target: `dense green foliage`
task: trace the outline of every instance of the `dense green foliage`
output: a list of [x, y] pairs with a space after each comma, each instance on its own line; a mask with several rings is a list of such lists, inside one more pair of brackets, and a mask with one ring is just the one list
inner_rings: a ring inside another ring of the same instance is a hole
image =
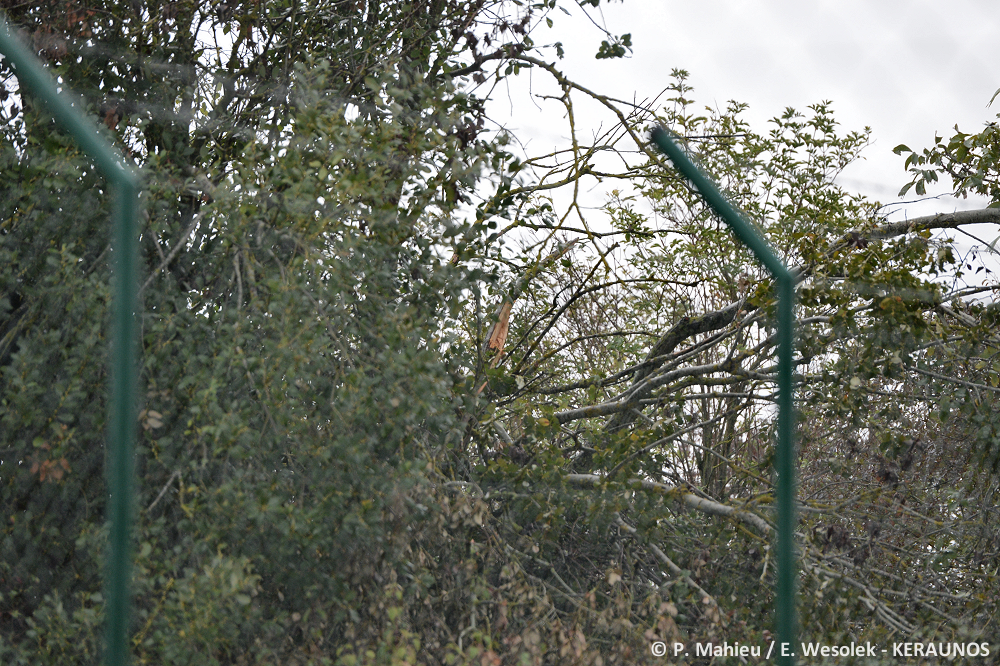
[[[133, 657], [140, 664], [382, 664], [663, 663], [648, 651], [652, 639], [767, 644], [772, 603], [773, 293], [764, 273], [645, 139], [652, 122], [671, 127], [800, 275], [796, 377], [799, 407], [801, 608], [804, 637], [817, 641], [986, 640], [996, 634], [1000, 532], [997, 507], [999, 444], [996, 279], [956, 252], [948, 231], [1000, 220], [994, 209], [889, 223], [878, 206], [837, 186], [836, 177], [867, 146], [867, 132], [840, 134], [828, 103], [776, 117], [764, 133], [743, 121], [741, 104], [702, 114], [679, 70], [662, 109], [629, 108], [568, 81], [531, 37], [557, 6], [496, 1], [131, 3], [52, 1], [29, 6], [0, 2], [53, 72], [85, 97], [89, 110], [143, 173], [141, 349], [136, 498]], [[100, 653], [109, 288], [108, 192], [89, 164], [4, 70], [0, 170], [0, 661], [16, 664], [96, 663]], [[556, 81], [571, 124], [574, 101], [586, 96], [605, 107], [618, 126], [594, 139], [574, 124], [568, 150], [539, 156], [518, 154], [509, 134], [486, 131], [488, 87], [529, 68]], [[921, 189], [945, 170], [960, 190], [996, 195], [995, 127], [911, 157]], [[588, 211], [575, 197], [593, 179], [622, 179], [601, 212]], [[604, 34], [598, 58], [625, 56], [631, 37]], [[625, 167], [613, 172], [600, 158], [611, 151]]]

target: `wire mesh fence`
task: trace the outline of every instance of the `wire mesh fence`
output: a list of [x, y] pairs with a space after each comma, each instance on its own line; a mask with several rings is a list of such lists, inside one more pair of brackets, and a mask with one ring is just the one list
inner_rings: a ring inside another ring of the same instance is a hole
[[[991, 239], [998, 223], [995, 125], [910, 152], [911, 193], [944, 185], [978, 203], [960, 211], [895, 213], [844, 177], [871, 146], [871, 136], [838, 126], [834, 103], [760, 122], [739, 102], [705, 109], [687, 71], [658, 69], [658, 88], [631, 98], [588, 80], [573, 49], [584, 48], [593, 69], [620, 67], [642, 33], [600, 29], [599, 2], [563, 7], [596, 20], [597, 40], [571, 43], [546, 25], [568, 20], [555, 3], [330, 3], [4, 3], [9, 19], [62, 91], [82, 94], [78, 109], [139, 173], [137, 347], [131, 613], [118, 624], [119, 655], [102, 646], [114, 595], [104, 585], [114, 491], [107, 484], [113, 266], [124, 255], [107, 235], [116, 191], [27, 86], [8, 56], [2, 60], [0, 207], [0, 660], [6, 663], [465, 663], [705, 663], [727, 657], [782, 659], [834, 646], [876, 645], [872, 663], [898, 663], [902, 650], [990, 659], [997, 618], [998, 367]], [[779, 486], [790, 461], [779, 456], [779, 286], [648, 137], [655, 125], [667, 127], [792, 272], [799, 320], [787, 374], [795, 387], [800, 485], [795, 534], [800, 642], [775, 632], [776, 584], [787, 562], [776, 549]], [[500, 116], [509, 92], [521, 118], [559, 123], [552, 147]]]

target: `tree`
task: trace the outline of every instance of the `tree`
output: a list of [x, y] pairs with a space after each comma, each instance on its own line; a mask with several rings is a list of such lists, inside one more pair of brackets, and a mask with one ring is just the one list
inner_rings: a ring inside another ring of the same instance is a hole
[[[783, 115], [762, 135], [741, 120], [741, 105], [701, 115], [679, 70], [665, 109], [629, 106], [568, 80], [531, 35], [556, 5], [433, 1], [413, 3], [223, 3], [45, 3], [8, 9], [56, 74], [85, 95], [92, 111], [144, 172], [142, 380], [136, 538], [134, 657], [137, 663], [644, 663], [654, 638], [762, 643], [769, 624], [773, 297], [764, 275], [645, 139], [653, 121], [671, 127], [799, 272], [802, 612], [808, 637], [881, 641], [891, 632], [957, 642], [976, 640], [996, 627], [996, 546], [995, 483], [995, 427], [994, 308], [974, 298], [990, 289], [946, 287], [959, 266], [944, 231], [996, 219], [992, 210], [891, 224], [879, 217], [880, 207], [837, 187], [834, 177], [866, 146], [867, 133], [838, 134], [828, 103]], [[98, 654], [101, 590], [107, 211], [102, 182], [8, 74], [0, 190], [0, 365], [2, 480], [0, 655], [10, 663], [87, 663]], [[553, 78], [572, 125], [566, 152], [520, 156], [510, 135], [488, 132], [484, 89], [527, 68]], [[591, 141], [571, 113], [581, 95], [602, 103], [618, 124]], [[574, 197], [590, 178], [621, 180], [598, 221]], [[597, 57], [623, 55], [631, 41], [606, 33]], [[557, 187], [573, 193], [567, 211], [548, 196]], [[612, 152], [625, 167], [612, 172], [599, 159]]]
[[[491, 151], [476, 135], [481, 103], [454, 82], [455, 68], [476, 69], [467, 32], [488, 30], [495, 9], [500, 48], [520, 49], [525, 25], [502, 4], [436, 2], [413, 5], [373, 3], [363, 15], [341, 3], [245, 5], [56, 3], [8, 8], [55, 73], [84, 94], [113, 137], [144, 170], [147, 192], [143, 230], [142, 401], [138, 476], [135, 659], [160, 663], [295, 659], [323, 642], [323, 627], [336, 627], [327, 657], [345, 659], [369, 645], [404, 648], [414, 640], [369, 618], [384, 618], [397, 568], [409, 561], [407, 533], [430, 529], [440, 512], [436, 502], [419, 503], [429, 448], [443, 447], [456, 426], [448, 372], [434, 343], [479, 274], [453, 265], [437, 251], [476, 232], [455, 210], [478, 180]], [[103, 529], [104, 331], [108, 255], [104, 190], [92, 170], [6, 73], [5, 88], [13, 97], [3, 143], [3, 461], [4, 525], [2, 579], [5, 663], [92, 662], [98, 650]], [[235, 34], [229, 48], [205, 48], [204, 38]]]
[[[538, 189], [524, 188], [519, 216], [504, 231], [531, 228], [531, 252], [560, 243], [539, 272], [534, 263], [511, 272], [496, 327], [508, 331], [502, 355], [485, 345], [472, 363], [491, 403], [481, 419], [479, 454], [488, 464], [483, 490], [492, 496], [517, 490], [510, 477], [530, 488], [498, 511], [509, 532], [531, 532], [521, 560], [555, 599], [598, 589], [628, 600], [623, 618], [657, 636], [760, 644], [768, 622], [773, 564], [770, 556], [774, 398], [777, 384], [771, 283], [695, 193], [643, 141], [642, 129], [655, 121], [671, 127], [798, 273], [797, 383], [799, 402], [801, 608], [805, 635], [826, 644], [868, 640], [884, 644], [892, 635], [948, 642], [982, 640], [996, 625], [996, 546], [995, 485], [998, 451], [996, 408], [996, 306], [982, 298], [997, 289], [993, 278], [979, 285], [952, 282], [974, 268], [941, 232], [1000, 221], [996, 208], [887, 223], [878, 206], [835, 185], [836, 176], [867, 145], [867, 132], [840, 135], [827, 102], [812, 107], [809, 117], [788, 110], [762, 136], [740, 119], [741, 104], [699, 116], [680, 70], [663, 116], [618, 113], [625, 132], [643, 149], [644, 161], [617, 175], [639, 182], [639, 195], [614, 193], [606, 208], [613, 231], [595, 234], [578, 206], [583, 229], [570, 230], [564, 214], [539, 227], [530, 213], [544, 208]], [[590, 158], [610, 146], [576, 143], [571, 164], [552, 168], [583, 173]], [[984, 147], [966, 168], [948, 162], [949, 172], [995, 171]], [[647, 599], [663, 600], [664, 589], [672, 621], [651, 619]], [[470, 317], [469, 339], [491, 340], [476, 314]], [[957, 137], [952, 144], [985, 145], [993, 127], [977, 138]], [[564, 103], [590, 92], [566, 81]]]

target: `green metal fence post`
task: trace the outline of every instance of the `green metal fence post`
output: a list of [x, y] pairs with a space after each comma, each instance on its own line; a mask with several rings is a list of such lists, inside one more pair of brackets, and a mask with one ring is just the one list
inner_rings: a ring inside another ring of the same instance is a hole
[[106, 635], [104, 662], [108, 666], [125, 666], [129, 657], [128, 638], [130, 560], [129, 545], [133, 444], [135, 425], [136, 356], [134, 315], [137, 296], [135, 273], [137, 200], [139, 191], [139, 178], [119, 152], [99, 134], [95, 123], [86, 117], [82, 100], [72, 98], [66, 91], [60, 92], [52, 78], [34, 55], [20, 41], [0, 13], [0, 52], [12, 68], [22, 86], [43, 101], [51, 115], [75, 140], [116, 190], [116, 202], [113, 215], [112, 246], [114, 250], [114, 300], [111, 408], [108, 467], [106, 475], [110, 493], [108, 513], [111, 524], [108, 558], [105, 571]]
[[795, 473], [793, 385], [792, 378], [794, 331], [794, 276], [772, 251], [766, 242], [726, 199], [712, 182], [677, 145], [665, 129], [657, 127], [650, 133], [653, 142], [695, 187], [702, 198], [726, 223], [743, 244], [747, 246], [775, 279], [779, 299], [777, 314], [778, 336], [778, 383], [779, 387], [778, 444], [776, 457], [778, 514], [777, 519], [777, 600], [776, 619], [778, 642], [774, 655], [783, 666], [794, 666], [797, 629], [795, 601], [796, 589], [796, 565], [794, 549], [795, 511]]

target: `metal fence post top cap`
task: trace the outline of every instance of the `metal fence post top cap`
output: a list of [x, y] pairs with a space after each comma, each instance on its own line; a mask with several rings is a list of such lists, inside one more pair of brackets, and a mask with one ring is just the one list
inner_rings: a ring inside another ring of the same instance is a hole
[[677, 137], [677, 135], [666, 128], [662, 125], [658, 124], [651, 128], [650, 133], [654, 140], [657, 134], [664, 134], [668, 136], [672, 135]]

